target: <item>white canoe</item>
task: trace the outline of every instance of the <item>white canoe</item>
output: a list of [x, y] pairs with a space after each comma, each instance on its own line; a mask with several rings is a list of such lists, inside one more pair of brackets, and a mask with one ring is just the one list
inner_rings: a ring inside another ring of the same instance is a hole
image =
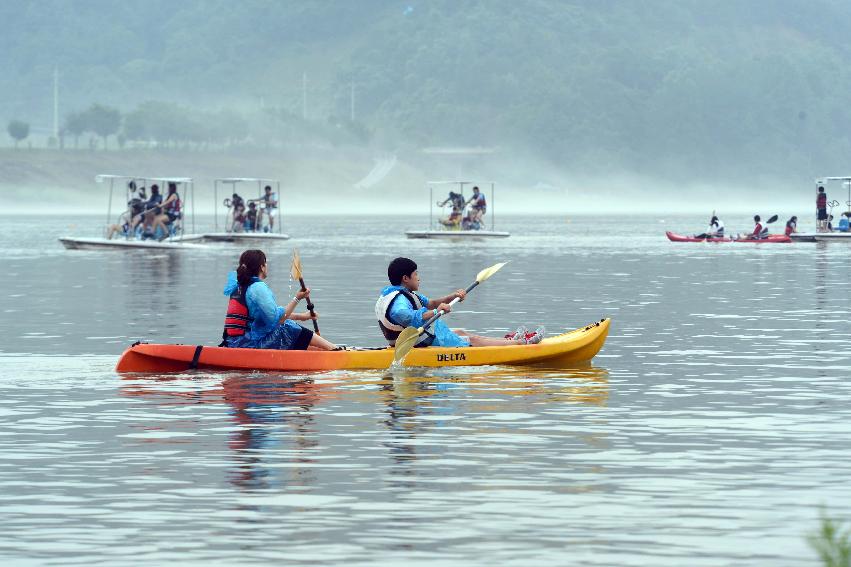
[[286, 234], [276, 233], [248, 232], [237, 233], [231, 232], [217, 232], [213, 233], [206, 233], [202, 235], [203, 240], [214, 242], [260, 242], [281, 241], [290, 239], [290, 236]]
[[456, 239], [460, 240], [467, 239], [492, 238], [504, 238], [510, 236], [510, 232], [485, 230], [426, 230], [416, 231], [412, 230], [405, 233], [408, 238], [417, 239]]
[[95, 238], [65, 237], [60, 237], [59, 240], [66, 249], [79, 250], [128, 249], [181, 250], [179, 249], [205, 249], [206, 247], [197, 244], [193, 244], [186, 240], [175, 239], [162, 241], [152, 240], [138, 240]]

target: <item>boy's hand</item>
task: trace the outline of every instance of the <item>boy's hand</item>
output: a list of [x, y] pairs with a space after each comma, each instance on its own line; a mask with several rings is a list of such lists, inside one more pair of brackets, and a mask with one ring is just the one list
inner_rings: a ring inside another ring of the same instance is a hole
[[442, 311], [446, 313], [447, 313], [451, 312], [451, 306], [447, 303], [441, 303], [437, 308], [438, 312]]
[[462, 289], [459, 289], [451, 295], [460, 299], [458, 300], [463, 302], [466, 297], [466, 290]]

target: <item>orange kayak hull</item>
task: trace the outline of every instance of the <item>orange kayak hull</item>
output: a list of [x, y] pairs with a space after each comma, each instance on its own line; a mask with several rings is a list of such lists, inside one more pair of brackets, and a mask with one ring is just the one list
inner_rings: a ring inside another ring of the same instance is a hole
[[[132, 346], [123, 353], [116, 367], [117, 372], [173, 373], [195, 368], [212, 370], [321, 371], [347, 369], [382, 369], [391, 366], [394, 352], [392, 348], [335, 351], [244, 349], [207, 346], [141, 343]], [[601, 349], [608, 335], [610, 320], [605, 319], [578, 329], [548, 338], [536, 345], [513, 345], [507, 346], [454, 348], [434, 347], [414, 349], [405, 359], [404, 366], [415, 367], [477, 366], [486, 365], [541, 365], [551, 367], [566, 367], [590, 361]]]

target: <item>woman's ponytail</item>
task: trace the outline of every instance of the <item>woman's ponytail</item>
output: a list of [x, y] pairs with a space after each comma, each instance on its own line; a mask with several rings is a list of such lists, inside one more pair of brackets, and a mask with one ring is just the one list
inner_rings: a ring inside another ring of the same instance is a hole
[[255, 249], [253, 250], [248, 250], [242, 253], [239, 260], [239, 265], [237, 269], [237, 277], [238, 283], [241, 288], [245, 288], [250, 285], [254, 277], [259, 275], [261, 267], [266, 264], [266, 255], [260, 250]]

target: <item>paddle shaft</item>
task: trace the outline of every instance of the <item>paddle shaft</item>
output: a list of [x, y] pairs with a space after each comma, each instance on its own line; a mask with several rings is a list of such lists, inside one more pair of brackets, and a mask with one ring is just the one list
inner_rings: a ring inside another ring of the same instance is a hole
[[[423, 331], [424, 331], [446, 313], [442, 309], [433, 317], [429, 319], [423, 327]], [[465, 292], [468, 293], [478, 286], [480, 282], [476, 281], [466, 288]], [[455, 297], [449, 304], [450, 307], [454, 305], [461, 300], [459, 297]]]
[[[312, 317], [315, 317], [314, 307], [315, 307], [308, 295], [308, 300], [307, 307]], [[318, 336], [320, 333], [317, 320], [315, 318], [311, 318], [314, 327], [314, 331]], [[307, 289], [303, 278], [299, 276], [299, 282], [301, 287], [301, 291], [305, 291]]]

